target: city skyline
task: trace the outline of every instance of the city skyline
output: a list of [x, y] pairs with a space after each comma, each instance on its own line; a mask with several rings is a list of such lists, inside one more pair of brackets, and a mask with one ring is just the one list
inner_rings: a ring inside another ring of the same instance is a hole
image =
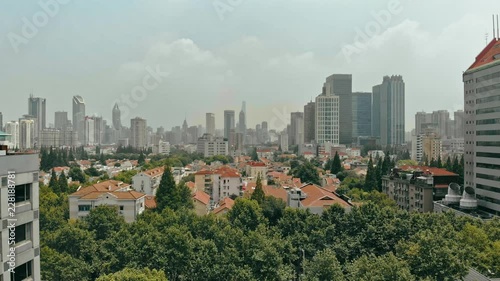
[[[355, 13], [347, 19], [336, 9], [331, 9], [338, 3], [323, 3], [321, 10], [310, 6], [314, 11], [304, 15], [300, 25], [291, 22], [291, 34], [279, 34], [276, 28], [268, 29], [260, 25], [251, 28], [245, 25], [257, 12], [261, 17], [263, 25], [268, 26], [276, 18], [286, 18], [303, 8], [304, 4], [298, 1], [287, 1], [288, 10], [270, 13], [272, 3], [246, 3], [239, 6], [222, 21], [209, 2], [206, 9], [196, 10], [196, 16], [205, 20], [207, 29], [223, 29], [229, 35], [224, 37], [214, 34], [209, 38], [195, 26], [177, 27], [168, 16], [159, 17], [158, 10], [175, 16], [196, 3], [187, 1], [180, 5], [173, 2], [144, 4], [138, 10], [135, 4], [110, 2], [103, 5], [101, 13], [94, 15], [95, 23], [81, 28], [77, 37], [67, 32], [73, 25], [65, 26], [69, 16], [86, 21], [88, 16], [77, 12], [91, 3], [69, 3], [61, 7], [59, 14], [27, 44], [19, 46], [19, 54], [13, 55], [14, 51], [8, 40], [2, 46], [2, 58], [10, 72], [0, 78], [4, 92], [11, 93], [13, 104], [21, 104], [30, 92], [47, 99], [47, 112], [70, 111], [70, 106], [63, 101], [74, 95], [81, 95], [85, 100], [90, 113], [101, 113], [106, 120], [111, 121], [110, 111], [116, 102], [123, 103], [133, 88], [141, 84], [144, 76], [158, 68], [161, 72], [170, 73], [168, 77], [159, 77], [157, 85], [143, 101], [133, 101], [135, 108], [130, 107], [131, 117], [140, 116], [151, 121], [153, 127], [171, 127], [183, 122], [185, 110], [172, 105], [172, 101], [190, 106], [187, 116], [190, 124], [204, 124], [204, 106], [219, 115], [228, 108], [238, 111], [242, 100], [247, 100], [247, 126], [252, 127], [264, 120], [271, 120], [279, 112], [287, 111], [285, 115], [302, 109], [305, 102], [318, 95], [325, 77], [334, 73], [348, 73], [353, 75], [353, 92], [369, 91], [380, 80], [379, 76], [398, 74], [404, 76], [407, 90], [406, 128], [411, 129], [415, 124], [410, 120], [416, 111], [446, 109], [452, 112], [464, 106], [460, 98], [462, 90], [457, 80], [470, 63], [467, 58], [476, 56], [474, 51], [485, 46], [484, 33], [491, 33], [488, 4], [471, 9], [465, 0], [452, 2], [456, 13], [444, 13], [438, 20], [420, 12], [425, 5], [409, 2], [400, 2], [399, 13], [391, 15], [387, 23], [380, 24], [380, 32], [366, 43], [362, 52], [353, 54], [348, 62], [343, 51], [345, 46], [353, 45], [359, 30], [364, 30], [369, 23], [376, 22], [374, 14], [387, 10], [387, 3], [382, 1], [363, 3], [363, 13]], [[0, 12], [7, 24], [0, 28], [3, 34], [20, 33], [23, 16], [29, 17], [40, 8], [37, 4], [11, 3], [11, 13]], [[145, 14], [152, 14], [141, 24], [134, 20], [121, 27], [127, 34], [112, 27], [108, 13], [117, 9], [123, 15], [141, 17]], [[457, 57], [447, 48], [456, 36], [462, 37], [463, 53]], [[16, 120], [20, 114], [14, 106], [3, 109], [4, 120]], [[332, 36], [314, 36], [332, 30], [341, 21], [351, 27], [343, 31], [334, 31]], [[124, 42], [118, 46], [112, 43], [104, 47], [95, 45], [104, 34], [114, 35], [105, 42]], [[93, 49], [93, 58], [83, 60], [73, 54]], [[447, 10], [451, 2], [431, 3], [436, 11]], [[323, 17], [327, 10], [332, 20], [320, 25], [313, 19]], [[183, 82], [188, 75], [202, 77], [195, 85]], [[360, 3], [345, 3], [345, 11], [356, 11]], [[437, 57], [446, 62], [430, 69], [426, 66], [431, 64]], [[98, 26], [104, 30], [92, 40], [88, 40]], [[47, 50], [58, 50], [55, 58], [50, 51], [45, 55], [41, 44], [46, 44]], [[433, 77], [441, 77], [429, 89], [423, 81], [433, 81]], [[142, 40], [129, 41], [129, 34], [141, 35]], [[71, 36], [71, 40], [55, 40], [61, 35]], [[299, 43], [292, 39], [302, 35], [306, 39]], [[222, 126], [223, 118], [217, 118], [217, 128]], [[163, 112], [160, 120], [154, 120], [158, 112]], [[48, 64], [42, 57], [50, 57], [52, 63]], [[431, 97], [437, 101], [431, 104], [426, 102]], [[191, 62], [185, 65], [179, 64], [181, 60]], [[411, 49], [402, 42], [415, 45]], [[395, 62], [386, 63], [391, 57]], [[51, 124], [53, 116], [47, 116]], [[441, 103], [447, 108], [438, 108]], [[148, 29], [154, 24], [156, 28]]]

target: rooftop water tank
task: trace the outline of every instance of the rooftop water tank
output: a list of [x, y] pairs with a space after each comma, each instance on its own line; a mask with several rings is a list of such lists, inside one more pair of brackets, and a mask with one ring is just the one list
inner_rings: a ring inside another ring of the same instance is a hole
[[463, 209], [476, 209], [477, 207], [477, 202], [474, 188], [473, 188], [469, 186], [465, 187], [462, 198], [460, 201], [460, 208]]
[[459, 204], [462, 197], [460, 193], [460, 185], [456, 183], [450, 183], [448, 187], [448, 194], [445, 196], [444, 203], [451, 204]]

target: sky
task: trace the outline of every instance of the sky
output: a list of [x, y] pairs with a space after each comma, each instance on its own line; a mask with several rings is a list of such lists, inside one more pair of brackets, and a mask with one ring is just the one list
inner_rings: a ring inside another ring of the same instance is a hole
[[28, 110], [27, 100], [30, 94], [47, 98], [47, 123], [53, 123], [55, 111], [68, 111], [71, 116], [73, 94], [85, 98], [87, 115], [97, 114], [110, 121], [112, 106], [117, 102], [122, 110], [122, 122], [129, 127], [131, 118], [138, 116], [146, 119], [152, 128], [180, 126], [185, 118], [189, 125], [205, 124], [205, 112], [215, 112], [217, 128], [223, 128], [223, 110], [231, 109], [240, 112], [242, 101], [247, 102], [247, 126], [251, 127], [268, 120], [270, 128], [283, 128], [294, 111], [303, 111], [303, 106], [320, 93], [325, 78], [330, 75], [348, 73], [353, 75], [353, 91], [371, 91], [373, 86], [381, 83], [384, 75], [402, 75], [406, 85], [406, 131], [413, 129], [415, 112], [445, 109], [451, 112], [463, 108], [463, 92], [462, 74], [473, 62], [488, 40], [492, 39], [492, 12], [500, 13], [500, 2], [496, 0], [482, 0], [479, 6], [465, 0], [370, 0], [196, 0], [128, 0], [47, 0], [27, 1], [2, 1], [0, 12], [0, 109], [5, 121], [17, 119]]

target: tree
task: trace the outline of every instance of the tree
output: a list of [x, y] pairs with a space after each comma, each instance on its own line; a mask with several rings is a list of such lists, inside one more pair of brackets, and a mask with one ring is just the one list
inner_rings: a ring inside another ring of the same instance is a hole
[[451, 171], [452, 169], [451, 157], [448, 156], [447, 159], [445, 166], [446, 165], [445, 167], [447, 171]]
[[233, 207], [227, 214], [228, 218], [232, 225], [245, 231], [250, 231], [254, 230], [261, 224], [267, 222], [263, 215], [261, 208], [256, 201], [242, 198], [237, 198]]
[[316, 168], [309, 162], [307, 160], [304, 164], [296, 166], [296, 168], [291, 171], [291, 174], [295, 177], [301, 178], [301, 182], [306, 183], [321, 184], [319, 174]]
[[104, 239], [108, 237], [114, 232], [118, 231], [124, 226], [125, 222], [122, 216], [119, 215], [116, 206], [111, 206], [101, 205], [91, 210], [89, 214], [84, 218], [84, 222], [85, 222], [89, 230], [95, 232], [96, 239], [100, 240]]
[[368, 163], [367, 172], [365, 179], [364, 190], [366, 191], [370, 191], [376, 189], [377, 182], [376, 175], [376, 171], [374, 167], [373, 166], [373, 160], [371, 155]]
[[138, 165], [144, 165], [145, 161], [145, 157], [142, 151], [141, 152], [138, 159]]
[[441, 156], [438, 156], [437, 163], [436, 163], [438, 168], [443, 168], [443, 164], [442, 161]]
[[256, 200], [259, 204], [260, 205], [263, 203], [265, 196], [262, 186], [261, 176], [259, 172], [258, 178], [257, 176], [256, 186], [254, 191], [251, 196], [252, 201], [253, 200]]
[[167, 279], [164, 272], [160, 270], [161, 271], [155, 270], [151, 270], [147, 268], [141, 270], [137, 269], [126, 268], [116, 273], [100, 276], [96, 281], [167, 281]]
[[57, 176], [54, 169], [52, 169], [51, 177], [49, 183], [49, 187], [56, 193], [60, 193], [61, 191], [59, 187], [58, 180]]
[[257, 153], [257, 149], [255, 146], [252, 151], [251, 156], [252, 161], [259, 161], [259, 158]]
[[68, 182], [64, 172], [64, 170], [59, 177], [58, 182], [58, 187], [60, 191], [60, 192], [65, 193], [69, 192], [68, 191]]
[[342, 171], [342, 166], [340, 158], [338, 152], [336, 151], [334, 158], [331, 165], [332, 165], [330, 170], [332, 174], [336, 174]]
[[327, 248], [327, 249], [317, 252], [311, 261], [304, 261], [304, 280], [311, 281], [319, 281], [326, 280], [337, 281], [341, 281], [345, 280], [342, 270], [341, 266], [334, 253], [331, 249]]
[[85, 183], [86, 179], [85, 180], [85, 176], [81, 169], [78, 167], [72, 167], [69, 172], [68, 176], [71, 177], [72, 181], [78, 181], [81, 183]]
[[410, 269], [407, 263], [398, 259], [398, 258], [391, 253], [378, 257], [373, 255], [369, 256], [363, 256], [347, 266], [349, 280], [372, 281], [383, 281], [387, 280], [402, 281], [409, 281], [416, 280], [414, 276], [411, 274]]
[[283, 200], [272, 196], [266, 196], [261, 206], [264, 217], [268, 219], [270, 225], [276, 225], [283, 215], [286, 204]]
[[187, 208], [189, 209], [193, 207], [193, 203], [190, 190], [182, 181], [179, 185], [176, 185], [172, 173], [170, 166], [165, 166], [163, 175], [162, 176], [159, 187], [156, 194], [157, 210], [160, 212], [167, 208], [174, 210], [178, 210], [183, 208]]

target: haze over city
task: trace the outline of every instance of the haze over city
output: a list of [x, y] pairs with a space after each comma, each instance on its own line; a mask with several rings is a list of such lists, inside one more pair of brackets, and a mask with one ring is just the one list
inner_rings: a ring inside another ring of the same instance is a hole
[[[204, 124], [204, 111], [216, 112], [216, 127], [222, 129], [224, 109], [239, 110], [242, 100], [248, 101], [248, 127], [273, 118], [279, 111], [288, 113], [302, 109], [304, 104], [319, 94], [325, 78], [334, 73], [348, 73], [353, 75], [353, 91], [371, 91], [372, 86], [380, 84], [384, 75], [402, 75], [406, 83], [406, 130], [414, 127], [413, 117], [416, 111], [446, 109], [452, 112], [462, 107], [460, 75], [470, 66], [470, 61], [485, 44], [485, 32], [491, 38], [490, 7], [497, 3], [493, 0], [484, 2], [471, 9], [468, 1], [293, 1], [234, 1], [235, 5], [228, 9], [225, 1], [149, 1], [145, 3], [133, 1], [108, 1], [101, 3], [93, 1], [69, 1], [25, 44], [19, 42], [17, 54], [7, 35], [11, 33], [22, 35], [23, 17], [30, 19], [41, 9], [37, 1], [7, 2], [0, 12], [2, 23], [0, 33], [5, 35], [0, 46], [0, 56], [4, 67], [0, 70], [0, 89], [13, 105], [4, 109], [4, 120], [15, 119], [26, 111], [25, 101], [31, 92], [47, 99], [47, 112], [60, 110], [71, 111], [71, 96], [80, 95], [86, 99], [88, 113], [101, 115], [110, 121], [113, 104], [139, 84], [146, 73], [145, 66], [158, 67], [169, 74], [132, 112], [130, 117], [139, 116], [149, 120], [149, 126], [169, 128], [182, 123], [185, 116], [190, 124]], [[366, 48], [358, 48], [348, 58], [342, 49], [349, 45], [354, 46], [356, 39]], [[367, 27], [376, 32], [365, 41], [358, 31], [365, 33]], [[389, 17], [384, 17], [390, 3], [396, 7]], [[380, 28], [370, 27], [370, 23], [376, 23]], [[53, 116], [49, 115], [48, 123], [53, 123]]]

